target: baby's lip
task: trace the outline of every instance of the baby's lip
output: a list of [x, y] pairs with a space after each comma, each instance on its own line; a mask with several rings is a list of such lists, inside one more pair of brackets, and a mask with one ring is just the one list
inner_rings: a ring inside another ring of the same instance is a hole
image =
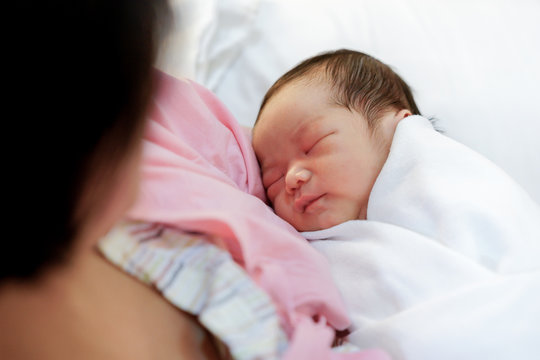
[[294, 201], [293, 207], [296, 212], [304, 213], [307, 206], [314, 202], [326, 194], [321, 194], [323, 195], [303, 195], [296, 199]]

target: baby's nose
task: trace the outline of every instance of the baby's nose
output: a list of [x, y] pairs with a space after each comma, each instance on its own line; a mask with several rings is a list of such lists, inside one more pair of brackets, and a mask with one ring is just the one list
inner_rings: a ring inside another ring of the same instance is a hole
[[304, 184], [310, 180], [312, 174], [309, 170], [302, 167], [296, 166], [291, 166], [286, 175], [285, 181], [286, 189], [287, 193], [291, 195], [295, 193], [295, 191], [299, 190]]

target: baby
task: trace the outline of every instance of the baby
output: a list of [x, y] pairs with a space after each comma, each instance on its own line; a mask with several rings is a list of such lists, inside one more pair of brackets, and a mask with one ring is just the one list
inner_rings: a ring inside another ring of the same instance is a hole
[[[540, 352], [533, 336], [523, 335], [539, 333], [536, 328], [521, 328], [538, 308], [540, 289], [540, 208], [521, 187], [490, 161], [463, 145], [435, 131], [430, 121], [421, 116], [407, 84], [385, 64], [365, 54], [347, 50], [338, 50], [310, 58], [283, 75], [266, 93], [253, 132], [253, 146], [261, 167], [264, 187], [275, 212], [298, 230], [328, 259], [334, 279], [343, 296], [352, 320], [348, 341], [362, 347], [382, 347], [395, 359], [423, 360], [445, 358], [475, 359], [482, 358], [513, 359], [521, 350], [522, 358], [537, 358]], [[505, 326], [493, 326], [494, 319]]]
[[420, 114], [408, 85], [388, 66], [368, 55], [350, 50], [340, 50], [319, 55], [306, 60], [282, 76], [269, 90], [263, 100], [253, 132], [253, 146], [261, 166], [263, 182], [268, 198], [278, 215], [287, 221], [300, 231], [310, 231], [328, 228], [346, 221], [356, 219], [366, 219], [368, 201], [373, 185], [387, 158], [395, 129], [399, 121], [412, 114]]

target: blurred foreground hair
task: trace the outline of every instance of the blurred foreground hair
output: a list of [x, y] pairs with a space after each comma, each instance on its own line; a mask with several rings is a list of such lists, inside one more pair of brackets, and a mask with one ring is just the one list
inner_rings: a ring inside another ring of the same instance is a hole
[[31, 279], [50, 266], [64, 263], [86, 217], [93, 209], [80, 207], [81, 194], [91, 188], [96, 203], [103, 202], [118, 167], [133, 150], [143, 131], [146, 114], [155, 85], [153, 79], [153, 67], [160, 41], [169, 26], [169, 8], [166, 0], [26, 0], [12, 6], [16, 8], [7, 14], [17, 24], [4, 49], [7, 59], [6, 107], [11, 109], [9, 118], [5, 117], [3, 133], [12, 139], [12, 146], [3, 153], [8, 162], [4, 172], [7, 179], [7, 202], [4, 207], [9, 215], [5, 223], [10, 230], [2, 252], [7, 259], [0, 261], [0, 279]]

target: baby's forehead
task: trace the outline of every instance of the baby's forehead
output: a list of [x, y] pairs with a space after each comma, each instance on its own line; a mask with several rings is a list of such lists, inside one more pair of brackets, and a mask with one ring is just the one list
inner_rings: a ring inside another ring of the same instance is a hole
[[[269, 141], [282, 142], [290, 140], [293, 141], [297, 141], [310, 134], [319, 130], [323, 125], [324, 116], [316, 114], [311, 116], [306, 116], [299, 120], [293, 120], [286, 122], [285, 126], [273, 126], [280, 121], [270, 118], [266, 118], [255, 125], [252, 131], [253, 139], [254, 144]], [[282, 123], [278, 125], [284, 125]]]
[[284, 139], [276, 139], [276, 141], [283, 140], [286, 138], [297, 138], [309, 131], [317, 129], [322, 114], [327, 108], [337, 106], [333, 97], [333, 92], [329, 84], [313, 80], [313, 76], [306, 76], [305, 78], [297, 79], [283, 85], [266, 101], [257, 118], [252, 131], [254, 143], [273, 138], [277, 134]]

